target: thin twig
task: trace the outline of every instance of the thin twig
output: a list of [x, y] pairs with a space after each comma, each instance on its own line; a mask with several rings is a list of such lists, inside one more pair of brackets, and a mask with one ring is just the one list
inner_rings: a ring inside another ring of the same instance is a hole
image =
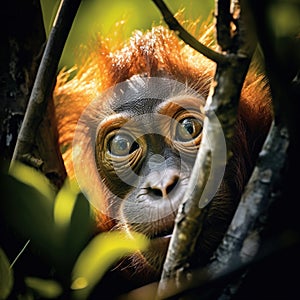
[[10, 266], [10, 269], [12, 269], [14, 265], [22, 254], [26, 249], [28, 245], [30, 242], [30, 240], [27, 240], [27, 241], [16, 257], [13, 261]]
[[170, 29], [175, 31], [175, 32], [185, 43], [189, 45], [200, 53], [204, 55], [208, 58], [217, 63], [225, 63], [226, 61], [226, 56], [214, 51], [206, 46], [200, 42], [188, 32], [183, 28], [173, 15], [169, 9], [164, 2], [165, 1], [159, 0], [153, 0], [153, 1], [160, 11], [166, 23], [169, 27]]

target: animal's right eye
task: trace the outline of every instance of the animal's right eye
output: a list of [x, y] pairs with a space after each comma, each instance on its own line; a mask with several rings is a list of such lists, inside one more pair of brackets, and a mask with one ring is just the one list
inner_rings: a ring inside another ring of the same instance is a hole
[[177, 127], [176, 134], [176, 138], [178, 141], [185, 142], [191, 141], [200, 135], [202, 131], [202, 121], [193, 117], [189, 117], [184, 119], [180, 121]]
[[130, 135], [126, 134], [115, 134], [108, 142], [108, 149], [111, 155], [118, 156], [126, 156], [132, 153], [139, 148], [139, 145]]

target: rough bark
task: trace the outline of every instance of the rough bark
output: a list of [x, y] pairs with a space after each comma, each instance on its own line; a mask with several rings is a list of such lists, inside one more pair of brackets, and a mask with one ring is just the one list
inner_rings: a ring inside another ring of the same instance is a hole
[[40, 5], [39, 0], [12, 0], [10, 1], [4, 1], [1, 5], [0, 15], [1, 31], [0, 64], [0, 148], [1, 158], [7, 167], [12, 156], [17, 137], [25, 112], [44, 46], [46, 37], [45, 35]]
[[49, 37], [41, 62], [31, 94], [25, 116], [18, 137], [12, 160], [13, 163], [16, 160], [24, 162], [37, 168], [47, 175], [54, 185], [59, 188], [62, 184], [66, 175], [62, 158], [58, 147], [56, 126], [51, 94], [54, 86], [59, 61], [68, 35], [81, 1], [79, 0], [62, 0]]
[[[167, 279], [173, 278], [172, 283], [176, 282], [176, 287], [180, 289], [185, 281], [186, 273], [189, 268], [189, 264], [194, 252], [197, 239], [201, 232], [203, 222], [206, 212], [206, 206], [211, 199], [206, 197], [202, 197], [212, 169], [212, 163], [218, 156], [217, 169], [213, 176], [222, 175], [222, 164], [225, 169], [226, 159], [231, 157], [231, 143], [234, 133], [234, 128], [237, 118], [237, 113], [241, 89], [249, 66], [256, 43], [250, 36], [247, 20], [246, 11], [240, 11], [238, 6], [235, 11], [230, 12], [230, 2], [226, 0], [221, 0], [217, 2], [216, 17], [218, 21], [217, 37], [219, 45], [224, 45], [226, 52], [217, 63], [217, 68], [212, 86], [211, 95], [208, 99], [205, 108], [206, 117], [204, 122], [203, 137], [189, 184], [176, 218], [175, 225], [158, 290], [158, 296], [164, 298], [164, 293], [171, 287]], [[228, 19], [236, 21], [236, 32], [232, 27]], [[221, 143], [222, 136], [226, 139], [227, 151], [225, 144]], [[222, 152], [225, 152], [225, 158], [222, 158]], [[216, 157], [212, 157], [213, 153], [217, 153]], [[226, 18], [226, 24], [222, 23]], [[166, 7], [161, 6], [165, 11]], [[226, 149], [219, 149], [223, 146]]]

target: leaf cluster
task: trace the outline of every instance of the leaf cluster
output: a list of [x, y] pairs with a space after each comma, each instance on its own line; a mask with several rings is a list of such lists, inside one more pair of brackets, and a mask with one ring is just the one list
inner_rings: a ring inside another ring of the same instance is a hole
[[24, 299], [87, 299], [95, 286], [101, 279], [109, 268], [122, 257], [138, 250], [144, 249], [147, 245], [147, 241], [142, 235], [133, 233], [128, 236], [118, 231], [100, 234], [94, 233], [95, 223], [94, 212], [89, 203], [74, 182], [67, 180], [57, 195], [45, 176], [31, 168], [15, 162], [9, 174], [1, 174], [2, 193], [4, 197], [0, 200], [1, 216], [1, 226], [4, 230], [0, 242], [0, 299], [13, 299], [18, 296]]

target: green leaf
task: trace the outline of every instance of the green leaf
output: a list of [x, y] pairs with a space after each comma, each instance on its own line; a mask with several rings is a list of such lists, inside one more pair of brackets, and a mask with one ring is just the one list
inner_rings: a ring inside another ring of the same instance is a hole
[[72, 282], [71, 287], [74, 291], [74, 295], [75, 299], [86, 299], [96, 284], [103, 276], [110, 266], [121, 258], [137, 251], [141, 251], [146, 249], [149, 242], [143, 234], [132, 232], [128, 233], [113, 231], [115, 232], [102, 233], [95, 237], [87, 246], [80, 255], [74, 267], [72, 275]]
[[89, 201], [82, 195], [84, 194], [79, 194], [76, 201], [73, 212], [69, 228], [65, 239], [66, 251], [71, 262], [73, 267], [77, 257], [84, 248], [89, 240], [92, 236], [97, 225], [93, 221], [91, 214], [91, 209]]
[[62, 294], [62, 287], [55, 281], [51, 280], [47, 280], [34, 277], [26, 277], [25, 280], [26, 285], [34, 291], [40, 296], [44, 298], [51, 299], [52, 299], [56, 298]]
[[6, 299], [9, 295], [12, 289], [13, 283], [13, 273], [11, 267], [10, 269], [10, 264], [6, 255], [2, 249], [0, 247], [0, 299]]
[[30, 239], [32, 243], [39, 247], [40, 250], [48, 255], [52, 255], [54, 251], [58, 247], [57, 232], [53, 220], [53, 201], [49, 201], [47, 197], [31, 186], [23, 183], [11, 176], [7, 175], [0, 175], [1, 185], [2, 195], [0, 202], [0, 217], [12, 228], [25, 238]]
[[[31, 240], [31, 244], [39, 250], [56, 268], [61, 275], [68, 277], [78, 256], [92, 235], [92, 220], [89, 202], [79, 192], [79, 188], [73, 183], [66, 181], [65, 185], [59, 192], [56, 198], [50, 201], [46, 193], [42, 193], [32, 185], [28, 185], [9, 175], [0, 174], [0, 180], [3, 185], [2, 190], [3, 195], [0, 200], [0, 217], [11, 227], [25, 238]], [[38, 177], [43, 177], [41, 174], [35, 174], [36, 182], [39, 181]], [[44, 182], [42, 178], [39, 182]]]
[[64, 184], [63, 186], [58, 193], [55, 200], [54, 213], [54, 220], [57, 226], [61, 227], [66, 229], [69, 225], [71, 220], [71, 218], [76, 201], [77, 196], [80, 191], [76, 188], [75, 184], [68, 179], [66, 179]]
[[28, 185], [33, 187], [41, 193], [41, 194], [52, 202], [54, 199], [55, 194], [53, 190], [49, 181], [44, 175], [33, 168], [25, 165], [16, 161], [12, 164], [12, 165], [9, 171], [10, 175], [22, 182]]
[[70, 272], [74, 264], [76, 259], [92, 235], [93, 228], [95, 228], [95, 225], [92, 221], [90, 206], [90, 204], [86, 198], [82, 195], [76, 182], [67, 179], [61, 189], [56, 196], [54, 208], [54, 218], [55, 226], [60, 229], [61, 239], [61, 248], [60, 255], [62, 258], [65, 266], [65, 270]]

